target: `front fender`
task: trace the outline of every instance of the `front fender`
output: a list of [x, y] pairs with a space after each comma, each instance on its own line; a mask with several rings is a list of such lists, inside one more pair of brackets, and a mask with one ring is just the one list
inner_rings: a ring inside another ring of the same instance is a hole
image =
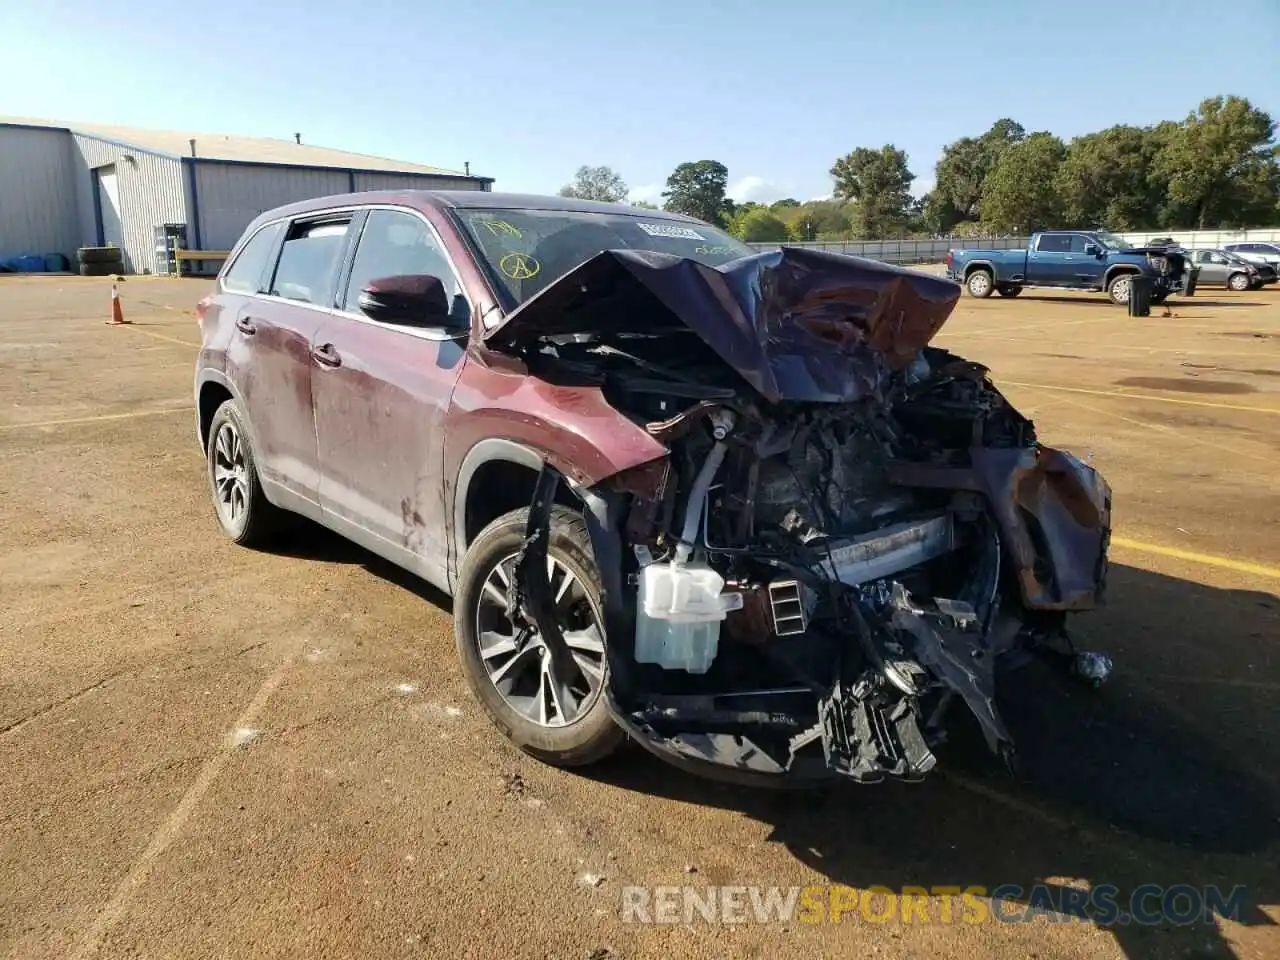
[[468, 363], [454, 391], [445, 440], [445, 476], [458, 476], [463, 460], [475, 445], [486, 439], [501, 439], [531, 450], [573, 482], [591, 487], [616, 474], [666, 455], [667, 447], [608, 403], [599, 387], [587, 385], [556, 385], [532, 376], [521, 362], [485, 351], [479, 362]]

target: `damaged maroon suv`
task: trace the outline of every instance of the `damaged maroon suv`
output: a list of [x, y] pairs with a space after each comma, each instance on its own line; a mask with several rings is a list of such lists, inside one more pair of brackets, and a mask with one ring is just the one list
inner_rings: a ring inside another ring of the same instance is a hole
[[845, 776], [861, 781], [924, 776], [956, 711], [971, 711], [992, 751], [1011, 759], [1014, 744], [995, 706], [995, 679], [1028, 654], [1045, 653], [1095, 683], [1111, 668], [1106, 658], [1073, 650], [1067, 617], [1101, 602], [1110, 526], [1110, 488], [1090, 466], [1038, 442], [1032, 423], [1006, 401], [979, 365], [928, 345], [954, 307], [961, 288], [944, 279], [856, 258], [796, 248], [760, 253], [698, 220], [624, 206], [480, 192], [402, 192], [330, 197], [270, 211], [251, 224], [200, 309], [203, 343], [196, 369], [199, 433], [219, 525], [238, 543], [288, 535], [287, 515], [307, 516], [452, 594], [458, 654], [477, 697], [512, 741], [547, 762], [577, 766], [606, 756], [628, 736], [663, 758], [698, 772], [745, 780]]

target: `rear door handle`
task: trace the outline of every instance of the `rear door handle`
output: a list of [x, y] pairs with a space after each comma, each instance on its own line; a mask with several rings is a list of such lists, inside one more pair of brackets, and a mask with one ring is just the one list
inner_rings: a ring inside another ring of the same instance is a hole
[[235, 322], [236, 328], [245, 335], [251, 336], [257, 333], [257, 327], [248, 317], [239, 317]]
[[334, 346], [330, 343], [324, 343], [312, 349], [311, 354], [312, 358], [318, 363], [324, 366], [331, 367], [337, 367], [341, 366], [341, 359]]

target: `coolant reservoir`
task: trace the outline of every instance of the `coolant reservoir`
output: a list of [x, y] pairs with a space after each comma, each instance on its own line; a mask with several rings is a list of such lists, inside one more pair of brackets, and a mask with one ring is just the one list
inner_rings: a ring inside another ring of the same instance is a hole
[[681, 669], [697, 674], [706, 673], [717, 654], [720, 624], [727, 611], [741, 606], [741, 594], [721, 594], [725, 580], [707, 564], [695, 561], [684, 564], [666, 563], [649, 564], [640, 571], [635, 655], [637, 662], [654, 663], [666, 669]]

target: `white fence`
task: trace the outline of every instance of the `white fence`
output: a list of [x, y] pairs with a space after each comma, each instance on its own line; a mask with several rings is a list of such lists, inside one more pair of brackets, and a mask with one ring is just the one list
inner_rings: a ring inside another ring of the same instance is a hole
[[[950, 238], [861, 241], [808, 241], [792, 243], [788, 245], [859, 256], [891, 263], [926, 263], [942, 261], [950, 249], [1017, 249], [1026, 247], [1030, 238], [1026, 235], [986, 238]], [[1209, 231], [1158, 231], [1118, 234], [1138, 246], [1156, 237], [1168, 237], [1186, 247], [1216, 247], [1225, 243], [1253, 241], [1280, 242], [1280, 229], [1268, 228], [1236, 231], [1217, 230]], [[775, 250], [780, 246], [775, 243], [751, 243], [757, 250]]]

